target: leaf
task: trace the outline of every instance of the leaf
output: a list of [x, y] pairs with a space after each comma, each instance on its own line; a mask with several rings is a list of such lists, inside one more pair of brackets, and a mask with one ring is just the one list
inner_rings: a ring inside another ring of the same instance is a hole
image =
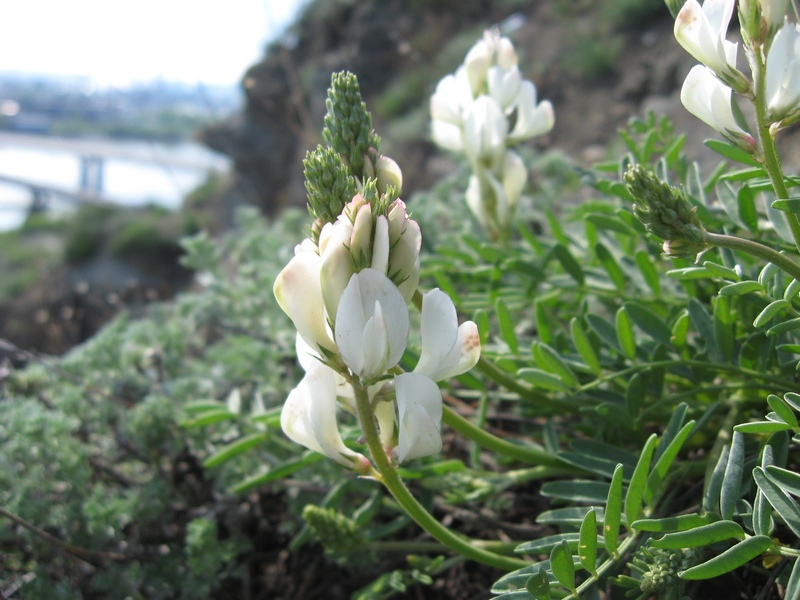
[[674, 346], [681, 347], [686, 344], [687, 336], [690, 322], [690, 318], [687, 311], [682, 311], [679, 315], [672, 327], [671, 334], [671, 342]]
[[617, 311], [615, 324], [618, 342], [624, 353], [631, 360], [635, 359], [636, 353], [636, 342], [631, 319], [624, 305]]
[[778, 199], [772, 202], [770, 206], [774, 209], [779, 211], [797, 214], [800, 214], [800, 197], [793, 197], [786, 199]]
[[747, 185], [743, 185], [739, 190], [737, 195], [738, 213], [739, 218], [752, 233], [757, 233], [758, 229], [758, 214], [755, 202], [755, 195], [753, 190]]
[[552, 340], [551, 326], [552, 318], [548, 313], [543, 302], [537, 299], [534, 303], [534, 311], [536, 323], [537, 333], [539, 340], [545, 343], [550, 343]]
[[559, 545], [555, 546], [551, 552], [550, 557], [550, 565], [551, 571], [559, 583], [570, 591], [577, 597], [575, 578], [575, 572], [572, 554], [566, 541], [562, 541]]
[[579, 539], [578, 554], [580, 562], [584, 569], [596, 578], [597, 576], [596, 566], [598, 539], [597, 532], [596, 512], [592, 508], [587, 514], [581, 525], [579, 533]]
[[540, 568], [536, 570], [534, 574], [529, 577], [525, 585], [527, 592], [531, 594], [537, 600], [549, 600], [551, 596], [550, 584], [548, 579], [544, 570]]
[[715, 275], [705, 267], [687, 267], [667, 271], [666, 275], [672, 278], [680, 281], [684, 281], [713, 278]]
[[646, 504], [651, 507], [653, 506], [656, 494], [663, 480], [685, 441], [693, 431], [695, 423], [693, 420], [685, 424], [663, 452], [656, 462], [651, 472], [647, 478], [643, 498]]
[[613, 325], [601, 316], [592, 313], [586, 315], [586, 320], [590, 328], [597, 334], [600, 339], [620, 353], [622, 353], [622, 349], [619, 344], [616, 331]]
[[602, 243], [597, 243], [594, 248], [596, 254], [601, 264], [607, 273], [611, 281], [620, 293], [624, 289], [626, 280], [625, 275], [614, 257], [608, 249]]
[[755, 319], [753, 322], [753, 326], [759, 328], [767, 325], [770, 321], [784, 310], [790, 306], [790, 303], [784, 299], [778, 299], [767, 305]]
[[564, 541], [568, 543], [571, 549], [577, 550], [579, 546], [579, 533], [571, 532], [547, 536], [523, 543], [517, 546], [514, 551], [521, 554], [538, 554], [551, 551], [552, 548]]
[[732, 440], [721, 486], [719, 506], [722, 518], [728, 520], [732, 518], [736, 504], [740, 495], [740, 490], [744, 467], [745, 457], [744, 436], [741, 432], [733, 431]]
[[586, 278], [580, 265], [570, 252], [566, 246], [562, 244], [558, 244], [553, 249], [553, 253], [564, 269], [578, 284], [583, 285]]
[[725, 445], [722, 450], [716, 463], [710, 475], [707, 475], [706, 487], [702, 507], [705, 512], [718, 512], [719, 502], [722, 484], [730, 450], [729, 446]]
[[772, 518], [773, 509], [760, 489], [756, 491], [753, 506], [753, 517], [752, 519], [754, 532], [758, 535], [768, 535], [774, 530], [774, 524]]
[[569, 387], [574, 387], [578, 385], [578, 381], [576, 375], [553, 348], [546, 344], [539, 342], [535, 342], [533, 346], [533, 351], [534, 357], [539, 367], [554, 374]]
[[219, 465], [259, 445], [265, 441], [267, 436], [262, 432], [247, 435], [228, 444], [204, 460], [203, 467], [210, 468]]
[[734, 339], [735, 317], [732, 308], [730, 298], [721, 294], [715, 298], [713, 315], [714, 319], [714, 326], [716, 345], [718, 351], [723, 361], [728, 362], [731, 360], [733, 353], [735, 340]]
[[617, 464], [613, 474], [607, 497], [605, 513], [603, 520], [603, 537], [606, 549], [609, 554], [615, 556], [619, 543], [619, 534], [622, 512], [622, 508], [623, 464]]
[[788, 424], [794, 429], [798, 429], [798, 420], [792, 408], [783, 399], [771, 393], [767, 398], [767, 403], [780, 418], [784, 422]]
[[664, 319], [660, 317], [648, 308], [638, 302], [630, 301], [623, 304], [628, 312], [632, 321], [644, 332], [657, 341], [666, 344], [670, 344], [672, 333], [669, 327], [665, 324]]
[[518, 354], [518, 343], [516, 334], [514, 330], [514, 322], [506, 304], [501, 297], [496, 299], [495, 306], [495, 312], [502, 337], [514, 354]]
[[570, 322], [570, 327], [573, 343], [578, 353], [589, 368], [595, 375], [601, 373], [601, 367], [599, 359], [592, 344], [577, 317], [573, 317]]
[[753, 476], [758, 487], [775, 510], [781, 517], [789, 528], [791, 529], [795, 536], [800, 537], [800, 508], [795, 500], [788, 495], [776, 484], [768, 477], [763, 467], [756, 467], [753, 471]]
[[795, 560], [793, 567], [784, 592], [784, 598], [789, 599], [800, 597], [800, 560]]
[[541, 388], [556, 391], [568, 391], [569, 387], [558, 377], [552, 374], [536, 368], [523, 368], [518, 370], [516, 376], [531, 383], [535, 386]]
[[746, 536], [744, 531], [738, 523], [728, 520], [711, 523], [680, 532], [669, 533], [660, 538], [651, 542], [652, 547], [670, 549], [694, 548], [719, 542], [730, 539], [744, 540]]
[[633, 523], [632, 527], [637, 530], [658, 533], [663, 533], [683, 531], [705, 525], [711, 522], [712, 516], [708, 513], [702, 514], [692, 513], [673, 517], [666, 517], [658, 519], [641, 519]]
[[766, 475], [781, 488], [796, 496], [800, 496], [800, 474], [778, 467], [774, 465], [765, 466]]
[[760, 167], [759, 163], [754, 160], [748, 153], [720, 140], [712, 139], [704, 140], [704, 144], [710, 149], [724, 157], [742, 164], [754, 167]]
[[719, 294], [723, 296], [739, 296], [755, 292], [762, 293], [764, 290], [762, 285], [756, 281], [748, 280], [750, 281], [743, 281], [729, 284], [723, 287], [719, 290]]
[[583, 218], [587, 221], [592, 223], [600, 229], [612, 231], [630, 236], [634, 236], [638, 233], [626, 223], [617, 217], [602, 213], [589, 213]]
[[225, 408], [217, 408], [201, 413], [193, 419], [181, 422], [181, 426], [185, 428], [193, 428], [206, 426], [227, 420], [232, 420], [238, 417]]
[[730, 182], [724, 181], [719, 181], [715, 187], [717, 199], [727, 215], [729, 219], [741, 227], [746, 227], [739, 216], [739, 211], [737, 194]]
[[735, 270], [722, 265], [720, 265], [711, 261], [704, 261], [702, 266], [712, 273], [716, 276], [734, 281], [739, 281], [740, 277]]
[[760, 421], [736, 425], [733, 430], [743, 433], [770, 433], [788, 430], [792, 428], [787, 424], [774, 421]]
[[800, 394], [798, 394], [793, 392], [789, 392], [784, 395], [784, 399], [787, 403], [790, 406], [796, 411], [800, 411]]
[[628, 488], [625, 498], [625, 513], [628, 524], [632, 523], [638, 519], [642, 509], [642, 501], [651, 461], [658, 439], [655, 433], [651, 435], [646, 442], [632, 476]]
[[791, 301], [800, 291], [800, 280], [793, 279], [789, 284], [786, 289], [784, 293], [784, 299]]
[[553, 497], [577, 503], [581, 503], [602, 504], [607, 497], [609, 488], [609, 483], [587, 480], [564, 480], [562, 481], [550, 481], [543, 484], [539, 492], [544, 496], [549, 497]]
[[[536, 518], [536, 522], [542, 524], [547, 524], [579, 527], [589, 509], [586, 507], [577, 506], [575, 507], [568, 507], [548, 510], [544, 511]], [[603, 518], [598, 512], [597, 519], [602, 520]]]
[[635, 255], [635, 262], [641, 273], [645, 282], [649, 286], [653, 293], [657, 296], [661, 294], [661, 286], [659, 274], [647, 252], [643, 250], [639, 250]]
[[785, 333], [800, 328], [800, 318], [795, 318], [783, 322], [776, 325], [767, 330], [766, 335], [771, 336], [777, 335], [781, 333]]
[[274, 481], [284, 479], [296, 471], [306, 466], [324, 458], [324, 455], [313, 452], [307, 452], [300, 457], [274, 468], [270, 468], [266, 472], [254, 475], [236, 484], [230, 488], [229, 492], [235, 494], [243, 493], [271, 482]]
[[680, 577], [687, 580], [700, 580], [714, 578], [734, 570], [759, 556], [774, 546], [772, 539], [767, 536], [758, 535], [746, 539], [738, 543], [721, 554], [701, 564], [678, 573]]
[[716, 343], [716, 338], [713, 320], [701, 302], [695, 298], [691, 298], [687, 305], [688, 313], [693, 325], [700, 336], [705, 342], [710, 354], [718, 358], [720, 357], [720, 353]]

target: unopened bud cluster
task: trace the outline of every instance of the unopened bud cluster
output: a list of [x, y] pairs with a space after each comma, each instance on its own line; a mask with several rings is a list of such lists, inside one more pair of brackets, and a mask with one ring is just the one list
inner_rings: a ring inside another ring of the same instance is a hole
[[527, 171], [521, 157], [510, 148], [520, 142], [549, 132], [554, 124], [553, 108], [549, 101], [537, 102], [536, 88], [532, 82], [522, 78], [518, 65], [518, 58], [510, 39], [488, 31], [471, 49], [455, 74], [448, 75], [439, 82], [430, 101], [433, 141], [440, 146], [466, 155], [473, 170], [466, 195], [468, 205], [479, 221], [492, 237], [500, 237], [507, 234], [518, 201], [527, 179]]
[[692, 566], [694, 559], [694, 551], [690, 549], [651, 549], [646, 550], [646, 561], [641, 557], [634, 559], [634, 563], [642, 573], [641, 579], [640, 590], [647, 594], [657, 594], [661, 597], [673, 590], [682, 590], [684, 584], [678, 573]]
[[632, 165], [623, 177], [627, 190], [634, 199], [634, 213], [645, 226], [649, 232], [664, 240], [663, 249], [666, 255], [673, 258], [693, 258], [708, 247], [705, 238], [705, 231], [697, 214], [697, 209], [688, 198], [685, 192], [662, 181], [651, 171], [641, 165]]

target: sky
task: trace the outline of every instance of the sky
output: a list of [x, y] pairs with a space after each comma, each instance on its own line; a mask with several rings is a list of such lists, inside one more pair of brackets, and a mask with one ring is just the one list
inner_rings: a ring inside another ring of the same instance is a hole
[[0, 10], [0, 71], [87, 76], [100, 86], [123, 86], [156, 79], [218, 85], [236, 85], [246, 69], [261, 57], [266, 42], [280, 33], [303, 3], [301, 0], [3, 0]]

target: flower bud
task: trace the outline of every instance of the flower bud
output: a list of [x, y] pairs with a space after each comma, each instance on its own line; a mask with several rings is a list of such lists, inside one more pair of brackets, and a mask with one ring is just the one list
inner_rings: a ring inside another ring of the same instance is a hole
[[391, 158], [382, 155], [377, 160], [375, 165], [378, 190], [380, 194], [384, 194], [388, 186], [393, 186], [398, 196], [402, 191], [403, 176], [401, 170], [397, 163]]

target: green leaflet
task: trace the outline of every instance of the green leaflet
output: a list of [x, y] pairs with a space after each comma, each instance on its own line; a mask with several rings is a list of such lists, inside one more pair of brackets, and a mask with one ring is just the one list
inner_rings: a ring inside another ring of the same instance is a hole
[[738, 543], [721, 554], [701, 564], [697, 565], [679, 573], [681, 578], [689, 580], [698, 580], [714, 578], [733, 570], [756, 558], [774, 546], [772, 539], [767, 536], [758, 535], [746, 539]]
[[644, 446], [638, 462], [631, 478], [625, 498], [625, 513], [628, 524], [632, 523], [638, 519], [642, 509], [642, 501], [644, 494], [651, 461], [658, 439], [656, 434], [651, 434]]
[[609, 554], [615, 556], [619, 543], [619, 532], [622, 513], [622, 507], [623, 497], [622, 493], [623, 479], [623, 464], [618, 464], [614, 470], [606, 504], [605, 514], [603, 518], [603, 537], [606, 549]]
[[720, 508], [720, 513], [723, 519], [731, 519], [733, 515], [735, 507], [740, 495], [740, 490], [744, 467], [745, 458], [744, 453], [744, 435], [738, 431], [734, 431], [728, 456], [728, 460], [725, 469], [722, 481], [719, 504]]
[[711, 523], [712, 517], [709, 513], [702, 514], [692, 513], [673, 517], [668, 517], [657, 519], [641, 519], [633, 523], [632, 527], [637, 530], [658, 533], [667, 533], [683, 531]]
[[800, 537], [800, 506], [769, 477], [763, 467], [756, 467], [753, 471], [753, 476], [759, 489], [770, 504], [781, 517], [796, 536]]
[[671, 549], [694, 548], [711, 544], [730, 539], [745, 540], [745, 532], [737, 522], [727, 520], [719, 521], [683, 531], [665, 534], [661, 539], [651, 541], [652, 547]]
[[653, 506], [657, 491], [668, 471], [675, 459], [683, 444], [694, 429], [695, 421], [692, 420], [685, 424], [659, 457], [654, 466], [646, 481], [643, 499], [648, 506]]
[[507, 306], [501, 297], [496, 299], [495, 306], [495, 313], [497, 317], [499, 329], [502, 337], [514, 354], [518, 354], [518, 342], [514, 327], [514, 322]]
[[570, 329], [573, 343], [582, 359], [594, 374], [598, 374], [602, 371], [599, 359], [592, 344], [582, 326], [581, 322], [574, 316], [570, 322]]
[[625, 305], [617, 311], [615, 323], [618, 342], [621, 349], [626, 357], [632, 360], [636, 357], [636, 342], [631, 319]]
[[581, 525], [579, 533], [579, 539], [578, 554], [580, 562], [584, 569], [590, 573], [593, 577], [597, 577], [596, 567], [598, 540], [596, 515], [593, 508], [587, 514]]
[[574, 596], [577, 596], [575, 580], [575, 567], [572, 554], [566, 541], [563, 541], [554, 547], [550, 555], [550, 565], [551, 571], [559, 583], [573, 593]]
[[259, 445], [265, 441], [268, 436], [263, 432], [258, 432], [247, 435], [228, 444], [204, 460], [203, 466], [207, 468], [219, 465]]

